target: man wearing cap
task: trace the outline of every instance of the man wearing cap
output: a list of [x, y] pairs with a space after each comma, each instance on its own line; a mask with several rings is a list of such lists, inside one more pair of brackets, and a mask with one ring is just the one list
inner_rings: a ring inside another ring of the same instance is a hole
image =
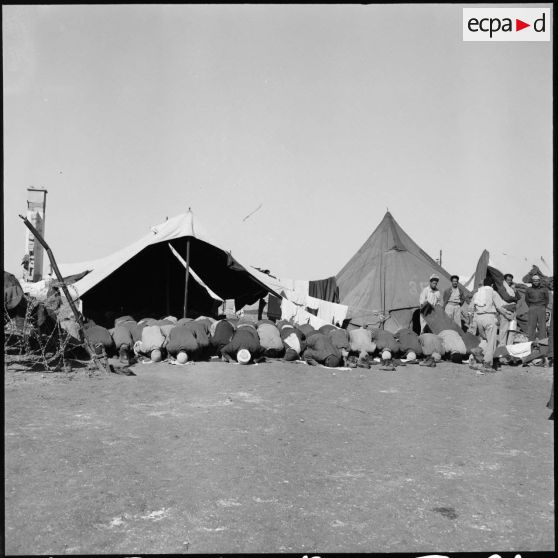
[[539, 275], [532, 275], [532, 286], [527, 288], [525, 294], [525, 302], [529, 308], [528, 313], [528, 337], [530, 341], [535, 341], [535, 339], [542, 339], [547, 337], [546, 324], [546, 308], [549, 303], [549, 292], [547, 287], [541, 285], [541, 280]]
[[425, 329], [426, 323], [424, 316], [430, 313], [433, 307], [437, 305], [441, 305], [441, 294], [437, 287], [439, 280], [439, 276], [434, 272], [429, 279], [429, 285], [422, 290], [419, 299], [421, 332]]
[[[519, 302], [520, 296], [517, 291], [513, 280], [513, 276], [510, 272], [504, 275], [504, 283], [496, 290], [501, 297], [505, 304], [504, 308], [512, 312], [516, 312], [517, 302]], [[498, 345], [501, 346], [506, 346], [508, 339], [508, 333], [511, 320], [508, 320], [502, 313], [499, 317], [499, 322]]]
[[401, 352], [408, 362], [415, 363], [417, 362], [417, 357], [421, 357], [423, 355], [422, 348], [418, 335], [410, 328], [402, 328], [395, 333], [395, 337], [399, 343]]
[[241, 364], [247, 364], [260, 358], [262, 353], [262, 348], [255, 324], [240, 321], [238, 326], [230, 342], [221, 349], [221, 354], [224, 361], [229, 362], [234, 359]]
[[456, 275], [451, 275], [451, 286], [443, 292], [443, 304], [446, 315], [448, 315], [461, 329], [461, 309], [466, 299], [466, 293], [463, 287], [459, 283], [459, 277]]

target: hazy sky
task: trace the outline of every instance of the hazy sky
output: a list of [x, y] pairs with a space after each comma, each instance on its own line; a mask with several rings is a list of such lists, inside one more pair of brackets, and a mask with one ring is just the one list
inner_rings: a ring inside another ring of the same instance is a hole
[[389, 209], [404, 230], [435, 259], [441, 249], [446, 270], [464, 275], [472, 273], [483, 248], [552, 263], [552, 42], [462, 42], [462, 5], [399, 5], [356, 6], [193, 6], [118, 5], [108, 6], [3, 6], [4, 120], [4, 201], [5, 269], [20, 276], [26, 228], [16, 215], [25, 211], [27, 186], [47, 187], [46, 237], [60, 263], [97, 259], [130, 243], [158, 223], [191, 207], [196, 217], [243, 264], [265, 267], [282, 277], [317, 279], [336, 274], [369, 236]]

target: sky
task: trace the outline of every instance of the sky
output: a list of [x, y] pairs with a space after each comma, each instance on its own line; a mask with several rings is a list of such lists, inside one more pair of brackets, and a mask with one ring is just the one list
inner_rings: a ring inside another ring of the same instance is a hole
[[379, 224], [388, 208], [401, 227], [434, 259], [442, 249], [442, 267], [463, 277], [472, 274], [483, 249], [540, 264], [540, 257], [553, 267], [552, 156], [552, 42], [462, 42], [462, 4], [386, 5], [100, 5], [2, 6], [3, 40], [4, 268], [20, 277], [26, 230], [18, 215], [25, 212], [28, 186], [48, 189], [45, 236], [60, 264], [101, 258], [135, 241], [154, 225], [191, 208], [197, 221], [243, 264], [266, 268], [279, 277], [317, 279], [337, 274]]

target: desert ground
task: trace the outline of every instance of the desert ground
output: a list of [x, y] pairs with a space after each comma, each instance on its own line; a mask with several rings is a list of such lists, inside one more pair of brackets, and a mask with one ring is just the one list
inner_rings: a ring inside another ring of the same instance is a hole
[[550, 395], [553, 369], [533, 367], [503, 367], [498, 373], [479, 375], [465, 365], [441, 363], [435, 369], [409, 365], [392, 372], [373, 369], [335, 370], [292, 363], [276, 362], [247, 366], [217, 362], [175, 366], [166, 363], [134, 365], [135, 377], [106, 374], [75, 366], [72, 372], [59, 373], [5, 369], [5, 549], [7, 554], [334, 552], [550, 551], [555, 549], [554, 528], [553, 423], [546, 405]]

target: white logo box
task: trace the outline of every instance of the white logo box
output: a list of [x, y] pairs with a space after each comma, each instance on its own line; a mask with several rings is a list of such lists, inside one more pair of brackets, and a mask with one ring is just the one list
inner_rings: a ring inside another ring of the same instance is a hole
[[[463, 8], [463, 41], [478, 41], [499, 42], [506, 41], [510, 42], [525, 41], [550, 41], [552, 25], [550, 8]], [[517, 30], [516, 19], [530, 26]]]

